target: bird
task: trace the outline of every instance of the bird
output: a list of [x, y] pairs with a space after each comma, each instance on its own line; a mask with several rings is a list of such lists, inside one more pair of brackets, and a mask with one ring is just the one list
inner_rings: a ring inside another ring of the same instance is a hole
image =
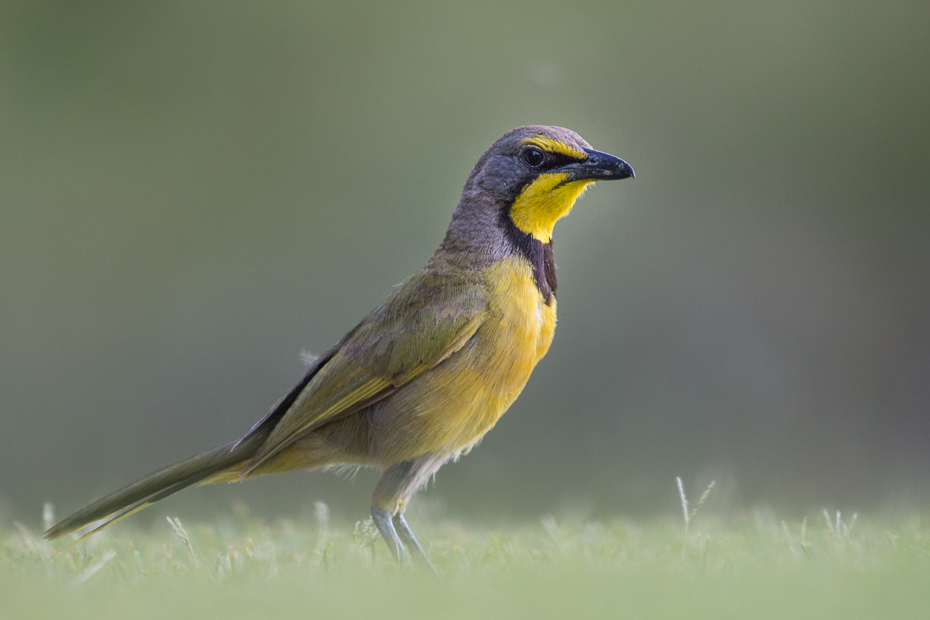
[[399, 285], [335, 345], [308, 364], [302, 377], [241, 437], [149, 475], [81, 509], [48, 529], [44, 537], [50, 541], [107, 518], [78, 541], [188, 486], [239, 481], [268, 474], [302, 469], [372, 466], [383, 471], [371, 497], [371, 519], [398, 565], [410, 564], [414, 554], [433, 567], [403, 515], [411, 498], [444, 464], [470, 452], [520, 394], [535, 367], [549, 349], [555, 331], [557, 282], [552, 239], [555, 223], [570, 212], [577, 199], [594, 181], [633, 178], [635, 172], [623, 159], [595, 150], [575, 132], [561, 127], [529, 125], [506, 132], [478, 159], [466, 182], [444, 238], [425, 266]]

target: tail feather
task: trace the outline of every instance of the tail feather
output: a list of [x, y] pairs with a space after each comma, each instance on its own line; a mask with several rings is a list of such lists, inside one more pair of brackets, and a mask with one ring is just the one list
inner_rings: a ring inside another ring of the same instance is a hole
[[155, 472], [91, 504], [59, 522], [45, 533], [44, 538], [51, 540], [73, 532], [93, 522], [115, 515], [113, 518], [93, 530], [88, 536], [146, 507], [151, 504], [225, 470], [248, 461], [255, 455], [264, 437], [255, 436], [237, 445], [237, 441], [230, 442], [176, 464]]

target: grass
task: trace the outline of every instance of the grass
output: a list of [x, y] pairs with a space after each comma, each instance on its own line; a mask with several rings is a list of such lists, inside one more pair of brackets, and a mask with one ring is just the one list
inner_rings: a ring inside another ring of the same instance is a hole
[[768, 510], [759, 510], [725, 521], [688, 508], [682, 491], [683, 516], [637, 523], [625, 520], [558, 522], [551, 516], [521, 527], [486, 529], [449, 523], [420, 525], [418, 532], [443, 578], [417, 568], [397, 569], [369, 521], [343, 528], [330, 523], [326, 506], [318, 505], [316, 522], [266, 524], [240, 511], [216, 523], [186, 523], [170, 518], [165, 526], [140, 531], [125, 523], [66, 550], [70, 541], [43, 542], [37, 533], [18, 525], [0, 536], [0, 618], [358, 618], [780, 618], [926, 618], [930, 613], [930, 528], [920, 515], [859, 519], [825, 511], [797, 523], [784, 522]]

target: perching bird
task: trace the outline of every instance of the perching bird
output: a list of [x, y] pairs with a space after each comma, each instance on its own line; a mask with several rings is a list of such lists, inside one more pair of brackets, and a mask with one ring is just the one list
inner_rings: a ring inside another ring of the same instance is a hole
[[381, 467], [384, 472], [371, 497], [372, 519], [398, 563], [407, 561], [406, 547], [430, 562], [402, 516], [410, 498], [444, 463], [468, 452], [488, 432], [519, 395], [534, 368], [550, 347], [556, 321], [556, 277], [552, 240], [553, 227], [593, 181], [633, 178], [633, 169], [621, 159], [595, 150], [576, 133], [559, 127], [527, 126], [506, 133], [480, 158], [468, 178], [444, 240], [423, 268], [397, 287], [387, 298], [334, 346], [310, 364], [303, 377], [243, 437], [156, 472], [76, 512], [45, 532], [46, 539], [55, 539], [103, 518], [112, 517], [90, 534], [188, 486], [238, 480], [278, 472], [343, 464]]

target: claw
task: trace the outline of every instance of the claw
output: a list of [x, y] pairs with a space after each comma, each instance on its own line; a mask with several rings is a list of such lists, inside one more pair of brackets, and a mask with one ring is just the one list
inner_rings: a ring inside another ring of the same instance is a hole
[[414, 549], [430, 568], [435, 575], [439, 576], [439, 572], [432, 563], [424, 550], [413, 534], [402, 513], [398, 513], [393, 519], [395, 530], [406, 545]]

